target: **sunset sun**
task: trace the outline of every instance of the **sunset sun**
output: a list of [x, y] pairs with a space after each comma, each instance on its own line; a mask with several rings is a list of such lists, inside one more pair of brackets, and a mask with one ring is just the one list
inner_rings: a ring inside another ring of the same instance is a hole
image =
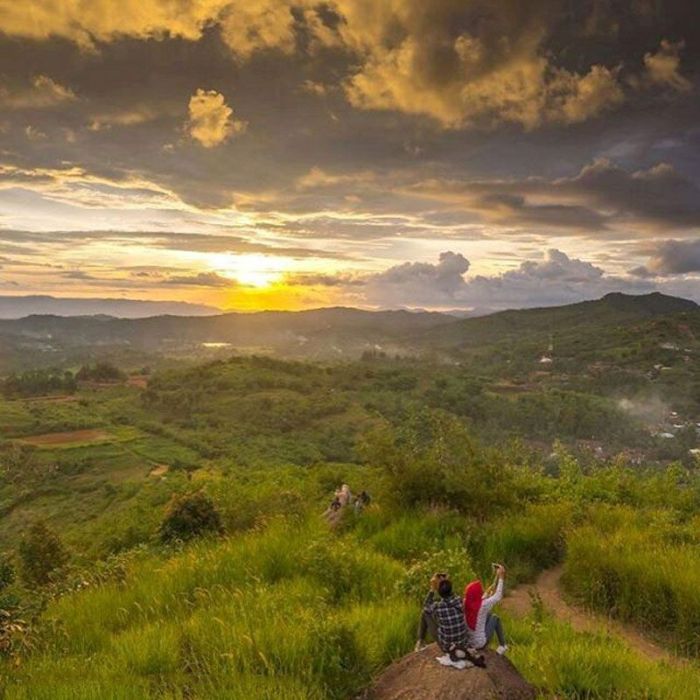
[[227, 254], [211, 255], [209, 261], [213, 270], [239, 284], [259, 289], [263, 289], [281, 280], [284, 273], [289, 267], [289, 262], [282, 258], [253, 254], [232, 256]]

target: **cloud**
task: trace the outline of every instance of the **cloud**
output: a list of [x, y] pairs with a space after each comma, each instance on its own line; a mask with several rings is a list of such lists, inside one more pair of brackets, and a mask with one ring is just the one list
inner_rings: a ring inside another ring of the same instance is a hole
[[300, 6], [306, 4], [302, 1], [294, 3], [283, 0], [240, 0], [236, 2], [229, 2], [222, 15], [221, 24], [221, 34], [223, 39], [236, 56], [242, 59], [249, 59], [255, 52], [273, 49], [288, 54], [293, 52], [296, 47], [295, 19], [292, 10], [294, 5]]
[[189, 286], [212, 287], [216, 288], [225, 287], [232, 287], [237, 285], [236, 281], [226, 277], [222, 276], [215, 272], [202, 272], [192, 275], [179, 275], [171, 276], [161, 282], [160, 284], [180, 286]]
[[128, 127], [143, 124], [152, 121], [158, 117], [158, 113], [154, 108], [145, 106], [140, 106], [127, 109], [96, 113], [90, 117], [89, 130], [94, 131], [99, 131], [111, 128], [115, 126], [120, 127]]
[[29, 254], [35, 251], [38, 255], [48, 246], [70, 250], [93, 243], [107, 243], [132, 248], [137, 247], [208, 253], [251, 254], [255, 253], [300, 258], [312, 258], [345, 259], [346, 255], [327, 250], [269, 244], [228, 234], [215, 234], [176, 232], [140, 231], [26, 231], [6, 229], [0, 229], [0, 245], [6, 240], [13, 244], [22, 243], [35, 247], [22, 248], [22, 253]]
[[671, 88], [680, 92], [686, 92], [692, 89], [692, 83], [680, 74], [680, 53], [685, 44], [681, 41], [674, 43], [664, 39], [656, 53], [645, 53], [644, 58], [644, 63], [646, 70], [646, 77], [647, 83]]
[[45, 75], [36, 75], [31, 82], [31, 87], [13, 91], [5, 87], [0, 87], [0, 104], [4, 109], [21, 110], [31, 110], [51, 108], [67, 102], [75, 101], [77, 97], [71, 89], [62, 85]]
[[365, 283], [361, 276], [348, 274], [338, 274], [338, 275], [318, 273], [314, 274], [308, 273], [300, 273], [298, 274], [289, 274], [285, 275], [284, 280], [285, 284], [291, 286], [320, 287], [342, 287], [363, 286]]
[[547, 123], [576, 123], [595, 116], [621, 103], [624, 98], [615, 70], [599, 64], [592, 64], [583, 72], [575, 72], [554, 64], [545, 46], [558, 15], [557, 3], [543, 1], [525, 4], [514, 0], [477, 0], [467, 5], [456, 0], [443, 0], [430, 12], [426, 12], [423, 0], [411, 0], [398, 4], [377, 5], [346, 0], [339, 0], [338, 5], [346, 22], [338, 29], [346, 44], [363, 57], [360, 69], [346, 81], [345, 88], [350, 103], [361, 109], [392, 110], [431, 117], [444, 127], [489, 126], [502, 122], [516, 123], [530, 130]]
[[115, 12], [112, 0], [94, 0], [88, 3], [77, 0], [55, 0], [51, 2], [33, 2], [30, 13], [24, 3], [4, 2], [2, 6], [2, 29], [6, 34], [34, 39], [47, 39], [58, 36], [74, 41], [83, 48], [95, 50], [95, 42], [110, 42], [121, 36], [144, 38], [163, 38], [167, 36], [176, 36], [191, 40], [200, 38], [204, 26], [218, 15], [230, 3], [222, 0], [204, 0], [196, 2], [174, 3], [167, 0], [126, 0], [120, 4], [119, 11]]
[[[448, 251], [441, 254], [437, 263], [409, 262], [393, 266], [382, 272], [350, 277], [342, 274], [322, 283], [344, 290], [348, 298], [359, 304], [382, 308], [410, 308], [463, 309], [483, 313], [496, 310], [561, 304], [596, 298], [613, 291], [632, 293], [646, 293], [659, 286], [651, 281], [637, 277], [621, 277], [608, 274], [601, 268], [587, 261], [571, 257], [557, 249], [549, 249], [541, 259], [525, 260], [517, 267], [495, 275], [469, 275], [470, 263], [463, 254]], [[676, 287], [668, 291], [689, 293], [690, 287]]]
[[[424, 0], [370, 2], [363, 0], [209, 0], [174, 3], [169, 0], [125, 0], [115, 14], [109, 0], [34, 2], [31, 13], [22, 10], [21, 3], [5, 3], [1, 27], [7, 35], [38, 39], [64, 37], [93, 52], [126, 37], [164, 41], [175, 37], [194, 42], [215, 31], [239, 63], [247, 62], [262, 51], [309, 59], [309, 65], [318, 64], [318, 56], [332, 64], [336, 82], [354, 107], [364, 110], [387, 110], [428, 117], [447, 129], [513, 123], [530, 130], [546, 124], [572, 124], [595, 118], [625, 101], [624, 86], [644, 67], [647, 84], [686, 90], [690, 84], [679, 73], [679, 53], [683, 44], [664, 40], [657, 52], [630, 56], [632, 49], [615, 42], [615, 31], [597, 32], [604, 49], [578, 53], [575, 65], [568, 58], [581, 38], [581, 22], [594, 34], [592, 25], [601, 26], [598, 8], [576, 10], [557, 0], [470, 0], [433, 0], [428, 11]], [[642, 22], [638, 14], [610, 7], [604, 16], [609, 29]], [[301, 84], [308, 93], [325, 94], [328, 84], [308, 78]], [[205, 136], [202, 142], [218, 144], [223, 138]], [[624, 66], [627, 80], [619, 76]]]
[[689, 240], [668, 240], [662, 241], [654, 246], [649, 262], [644, 266], [634, 269], [631, 273], [642, 277], [680, 275], [690, 273], [700, 272], [700, 238]]
[[462, 254], [449, 251], [440, 254], [438, 263], [408, 262], [391, 267], [383, 272], [368, 276], [365, 281], [365, 296], [371, 300], [382, 300], [382, 304], [396, 304], [403, 305], [411, 298], [413, 305], [458, 303], [467, 285], [463, 275], [469, 270], [470, 262]]
[[533, 177], [517, 180], [482, 180], [468, 181], [432, 179], [417, 183], [407, 188], [408, 192], [476, 213], [487, 221], [522, 227], [536, 225], [563, 232], [569, 229], [583, 233], [619, 229], [624, 237], [634, 237], [629, 224], [652, 231], [669, 227], [682, 229], [700, 226], [700, 187], [668, 163], [659, 163], [649, 168], [630, 172], [606, 159], [599, 159], [583, 167], [575, 176], [552, 179]]
[[27, 125], [24, 130], [24, 133], [28, 141], [39, 141], [43, 140], [47, 138], [47, 134], [38, 128], [32, 125]]
[[247, 126], [247, 122], [232, 119], [233, 111], [226, 103], [223, 95], [213, 90], [198, 89], [190, 99], [188, 108], [189, 114], [189, 120], [187, 126], [190, 136], [206, 148], [212, 148], [225, 142], [232, 136], [244, 132]]

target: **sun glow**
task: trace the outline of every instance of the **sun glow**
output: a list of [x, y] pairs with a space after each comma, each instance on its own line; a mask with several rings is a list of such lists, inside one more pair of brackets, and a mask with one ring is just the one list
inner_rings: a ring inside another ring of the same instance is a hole
[[265, 288], [281, 280], [282, 276], [291, 266], [292, 260], [281, 257], [274, 257], [257, 254], [243, 255], [217, 254], [209, 256], [209, 262], [213, 270], [243, 285], [258, 288]]

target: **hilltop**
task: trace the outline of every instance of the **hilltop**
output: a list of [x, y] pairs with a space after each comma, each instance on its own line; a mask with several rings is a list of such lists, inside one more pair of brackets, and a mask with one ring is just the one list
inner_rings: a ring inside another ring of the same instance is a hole
[[462, 355], [480, 351], [514, 353], [543, 353], [552, 341], [567, 355], [630, 344], [630, 339], [644, 341], [646, 335], [658, 335], [654, 324], [660, 320], [668, 324], [673, 318], [686, 327], [685, 334], [700, 332], [700, 310], [694, 302], [657, 293], [635, 296], [613, 293], [601, 299], [556, 307], [504, 311], [482, 317], [461, 319], [435, 312], [375, 311], [338, 307], [295, 312], [267, 311], [252, 313], [231, 313], [198, 317], [169, 315], [130, 319], [102, 316], [31, 316], [14, 320], [0, 320], [0, 345], [5, 369], [30, 364], [48, 365], [100, 357], [108, 353], [131, 364], [154, 362], [163, 357], [202, 359], [232, 352], [273, 354], [280, 357], [328, 360], [353, 360], [368, 352], [409, 355], [437, 354], [450, 359], [464, 359]]
[[436, 645], [430, 645], [418, 653], [409, 654], [396, 662], [381, 674], [371, 689], [363, 696], [364, 700], [462, 700], [535, 700], [536, 690], [525, 681], [509, 660], [489, 650], [485, 653], [486, 669], [476, 667], [460, 671], [438, 665], [434, 658], [442, 654]]

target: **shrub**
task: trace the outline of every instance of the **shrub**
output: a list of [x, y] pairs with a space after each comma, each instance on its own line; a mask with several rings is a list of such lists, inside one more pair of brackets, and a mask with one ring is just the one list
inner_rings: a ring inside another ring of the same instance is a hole
[[166, 514], [159, 531], [161, 540], [168, 542], [178, 540], [188, 540], [197, 536], [210, 533], [221, 534], [223, 530], [221, 518], [212, 499], [201, 491], [187, 494], [173, 496], [167, 508]]
[[467, 583], [475, 578], [474, 572], [468, 554], [462, 549], [453, 549], [426, 553], [411, 566], [399, 582], [398, 587], [401, 592], [417, 600], [427, 593], [429, 589], [429, 582], [434, 573], [441, 572], [447, 572], [453, 584], [453, 589], [457, 596]]
[[360, 453], [367, 463], [381, 470], [385, 483], [385, 498], [396, 505], [403, 507], [438, 504], [469, 513], [477, 519], [485, 518], [492, 511], [505, 508], [513, 502], [513, 475], [498, 452], [481, 449], [458, 418], [442, 411], [422, 410], [408, 417], [398, 429], [386, 423], [368, 434], [360, 445]]
[[42, 521], [38, 521], [31, 526], [28, 534], [21, 540], [18, 551], [20, 560], [22, 578], [30, 585], [45, 585], [50, 582], [56, 573], [67, 564], [69, 556], [57, 534], [52, 531]]
[[8, 558], [0, 557], [0, 592], [2, 591], [13, 583], [15, 579], [15, 569], [11, 562]]

